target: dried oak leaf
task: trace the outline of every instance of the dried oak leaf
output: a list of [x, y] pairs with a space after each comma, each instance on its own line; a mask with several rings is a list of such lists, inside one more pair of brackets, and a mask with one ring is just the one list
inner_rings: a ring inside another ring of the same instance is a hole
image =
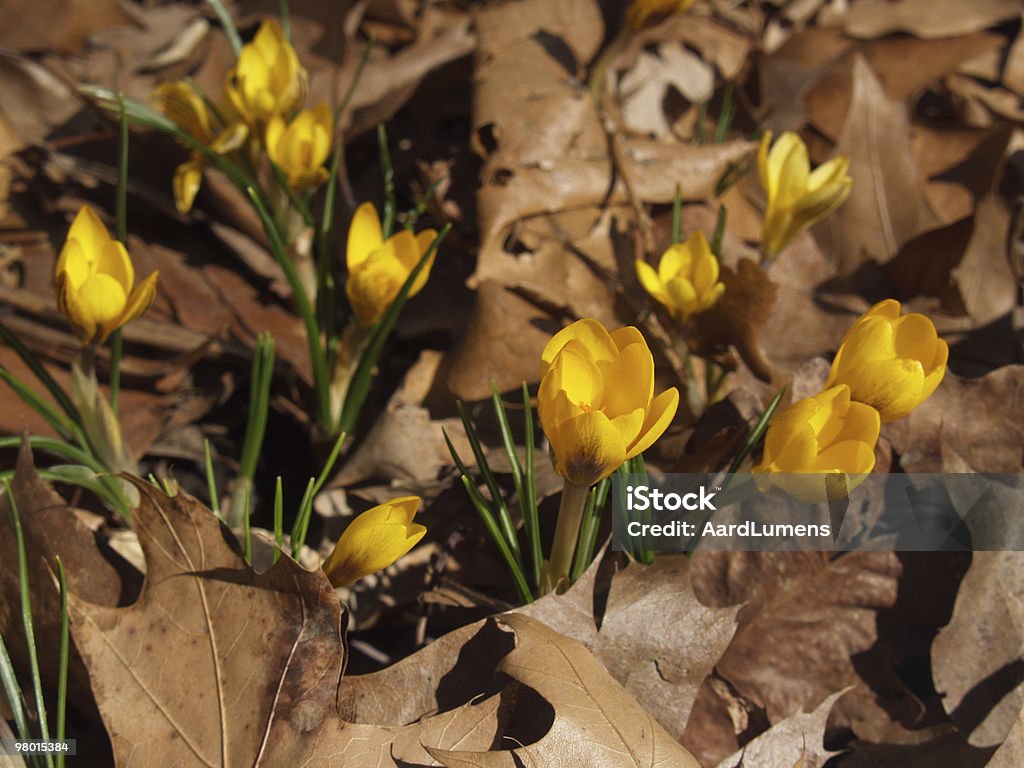
[[[26, 440], [19, 451], [12, 490], [22, 527], [26, 551], [34, 626], [44, 683], [54, 689], [58, 678], [60, 602], [53, 575], [56, 571], [55, 557], [60, 557], [65, 566], [68, 589], [96, 603], [113, 606], [139, 586], [140, 579], [130, 566], [108, 550], [102, 549], [94, 533], [58, 493], [40, 479], [35, 469], [32, 452]], [[18, 600], [19, 584], [17, 547], [7, 499], [0, 497], [0, 631], [16, 666], [26, 670], [28, 663]], [[77, 654], [73, 653], [70, 669], [71, 703], [87, 713], [95, 707], [87, 699], [88, 678]]]
[[834, 154], [849, 157], [849, 174], [853, 181], [850, 197], [830, 220], [832, 241], [826, 252], [832, 253], [841, 273], [848, 274], [865, 262], [873, 259], [883, 264], [893, 257], [903, 243], [921, 232], [939, 225], [939, 220], [929, 206], [923, 181], [914, 156], [905, 106], [902, 102], [890, 100], [868, 63], [858, 54], [853, 67], [853, 94], [847, 118]]
[[[701, 685], [729, 644], [735, 631], [737, 608], [713, 608], [700, 604], [691, 586], [689, 560], [684, 556], [663, 555], [648, 567], [635, 563], [613, 573], [606, 593], [594, 594], [599, 581], [597, 562], [564, 596], [553, 595], [517, 610], [584, 644], [610, 672], [675, 739], [682, 734]], [[606, 599], [599, 617], [595, 619], [595, 602]]]
[[993, 755], [991, 759], [987, 764], [988, 768], [1016, 768], [1024, 763], [1024, 709], [1018, 715], [1006, 739]]
[[449, 768], [512, 768], [523, 765], [552, 766], [586, 765], [590, 768], [622, 768], [626, 766], [670, 768], [699, 768], [697, 761], [668, 734], [608, 673], [583, 645], [552, 630], [537, 620], [513, 613], [500, 616], [498, 623], [516, 632], [516, 647], [499, 664], [498, 670], [535, 691], [555, 709], [549, 731], [539, 740], [512, 750], [490, 752], [426, 748], [434, 758]]
[[961, 584], [950, 623], [939, 632], [931, 648], [933, 674], [936, 689], [943, 698], [943, 705], [953, 721], [973, 746], [994, 746], [1003, 741], [1016, 722], [1024, 702], [1024, 604], [1024, 563], [1017, 552], [975, 552], [970, 567]]
[[910, 472], [1021, 472], [1024, 467], [1024, 366], [1010, 364], [979, 378], [967, 379], [948, 373], [935, 393], [907, 417], [885, 426], [882, 433], [891, 443], [904, 470]]
[[811, 712], [801, 712], [786, 718], [744, 746], [740, 751], [720, 762], [717, 768], [822, 768], [829, 759], [839, 753], [825, 749], [823, 744], [826, 723], [833, 706], [843, 692], [839, 691], [827, 697]]
[[333, 589], [321, 571], [307, 571], [286, 556], [264, 574], [256, 574], [244, 561], [235, 539], [200, 502], [184, 494], [171, 498], [139, 480], [134, 481], [143, 501], [133, 517], [148, 569], [139, 599], [127, 608], [106, 608], [73, 595], [70, 604], [75, 642], [87, 665], [96, 699], [120, 766], [241, 764], [270, 766], [312, 763], [393, 766], [430, 760], [422, 745], [490, 749], [498, 731], [499, 696], [463, 706], [403, 728], [345, 722], [337, 715], [336, 700], [344, 663], [344, 615]]
[[707, 605], [722, 606], [746, 602], [739, 615], [739, 627], [732, 642], [715, 669], [733, 686], [739, 695], [765, 710], [769, 722], [776, 723], [800, 711], [816, 706], [831, 693], [854, 684], [858, 687], [843, 698], [860, 711], [874, 701], [874, 694], [866, 689], [850, 657], [867, 650], [875, 643], [877, 611], [895, 602], [900, 565], [892, 552], [854, 552], [829, 562], [819, 553], [730, 552], [726, 553], [699, 552], [692, 561], [694, 586], [698, 597]]
[[710, 310], [697, 316], [695, 325], [697, 337], [695, 349], [699, 354], [708, 354], [721, 347], [734, 347], [757, 378], [768, 381], [772, 374], [772, 366], [766, 357], [761, 342], [761, 331], [771, 318], [779, 288], [753, 260], [741, 258], [735, 269], [723, 264], [720, 270], [720, 280], [726, 286], [723, 295]]
[[961, 35], [985, 29], [997, 23], [1017, 16], [1021, 10], [1019, 0], [895, 0], [865, 0], [852, 6], [844, 21], [844, 30], [853, 37], [873, 38], [900, 31], [908, 32], [922, 38], [943, 38]]

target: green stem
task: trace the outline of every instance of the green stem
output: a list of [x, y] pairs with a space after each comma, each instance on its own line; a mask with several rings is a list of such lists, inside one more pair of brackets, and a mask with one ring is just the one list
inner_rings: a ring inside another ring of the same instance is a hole
[[548, 569], [549, 591], [555, 589], [562, 580], [568, 581], [584, 512], [586, 507], [590, 492], [588, 487], [576, 485], [567, 481], [564, 483]]

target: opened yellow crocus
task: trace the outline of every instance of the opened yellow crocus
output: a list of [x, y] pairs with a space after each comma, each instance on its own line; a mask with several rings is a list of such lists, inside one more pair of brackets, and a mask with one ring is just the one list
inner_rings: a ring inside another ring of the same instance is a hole
[[268, 156], [284, 173], [291, 189], [298, 190], [316, 186], [327, 180], [328, 172], [323, 166], [330, 153], [332, 143], [333, 119], [330, 109], [325, 103], [314, 108], [303, 110], [288, 124], [279, 114], [272, 117], [266, 129], [266, 147]]
[[841, 384], [849, 387], [852, 399], [870, 406], [879, 412], [883, 424], [905, 416], [934, 392], [944, 376], [948, 359], [948, 344], [939, 338], [933, 322], [924, 315], [913, 313], [901, 316], [901, 306], [898, 301], [887, 299], [873, 306], [853, 324], [844, 337], [833, 363], [826, 387]]
[[767, 203], [763, 222], [762, 249], [766, 259], [772, 260], [804, 230], [841, 206], [850, 194], [852, 181], [847, 174], [849, 160], [844, 156], [835, 157], [811, 172], [806, 145], [797, 134], [785, 131], [772, 146], [770, 132], [766, 132], [761, 140], [758, 157], [759, 177], [767, 195]]
[[541, 381], [538, 393], [538, 407], [543, 428], [550, 444], [557, 472], [573, 485], [586, 487], [608, 477], [619, 465], [650, 447], [666, 429], [674, 416], [678, 405], [678, 390], [671, 388], [654, 397], [654, 364], [652, 355], [640, 331], [634, 327], [625, 327], [610, 333], [595, 319], [583, 319], [558, 332], [547, 344], [542, 354]]
[[410, 551], [426, 532], [425, 526], [412, 522], [421, 500], [415, 496], [397, 498], [368, 510], [357, 516], [344, 531], [322, 568], [334, 586], [348, 585], [370, 574], [383, 570]]
[[84, 205], [76, 215], [58, 259], [55, 275], [58, 308], [71, 322], [77, 336], [84, 345], [96, 345], [104, 342], [114, 330], [142, 314], [154, 300], [158, 273], [154, 271], [136, 287], [132, 262], [123, 244], [111, 238], [107, 229], [91, 207]]
[[[248, 135], [248, 127], [238, 120], [222, 127], [200, 95], [188, 83], [174, 82], [159, 86], [153, 94], [156, 107], [196, 141], [208, 147], [218, 154], [225, 154], [241, 149]], [[210, 162], [202, 151], [194, 150], [189, 160], [177, 167], [172, 184], [176, 207], [181, 213], [187, 213], [191, 208], [201, 185], [203, 170]]]
[[684, 12], [692, 5], [693, 0], [633, 0], [627, 11], [627, 19], [630, 25], [636, 29], [642, 28], [650, 16], [657, 14], [667, 15]]
[[753, 469], [760, 487], [778, 487], [798, 498], [810, 501], [822, 501], [843, 496], [870, 473], [875, 463], [874, 448], [880, 433], [879, 413], [869, 406], [853, 401], [848, 387], [840, 385], [832, 387], [817, 395], [799, 401], [778, 414], [772, 421], [766, 433], [762, 459]]
[[719, 263], [703, 233], [696, 230], [685, 242], [671, 245], [662, 255], [657, 271], [643, 260], [636, 260], [636, 270], [639, 281], [652, 297], [667, 308], [671, 315], [678, 320], [685, 321], [694, 315], [709, 309], [723, 294], [725, 287], [719, 280]]
[[243, 46], [235, 68], [227, 74], [226, 91], [229, 101], [240, 117], [251, 126], [264, 126], [276, 115], [287, 116], [301, 105], [308, 88], [308, 74], [299, 62], [278, 21], [268, 20], [262, 24], [253, 41]]
[[[372, 326], [382, 318], [416, 265], [421, 260], [436, 237], [434, 229], [425, 230], [416, 235], [404, 229], [384, 240], [380, 220], [374, 206], [368, 202], [358, 206], [350, 226], [346, 259], [349, 273], [346, 283], [346, 293], [354, 313], [364, 327]], [[432, 255], [409, 289], [408, 297], [416, 295], [426, 284], [434, 259]]]

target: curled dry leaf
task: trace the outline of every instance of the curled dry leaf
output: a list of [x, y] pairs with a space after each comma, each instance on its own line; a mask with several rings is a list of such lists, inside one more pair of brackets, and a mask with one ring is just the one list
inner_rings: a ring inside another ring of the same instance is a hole
[[[733, 638], [738, 608], [713, 608], [700, 604], [691, 586], [689, 560], [683, 555], [661, 555], [649, 567], [634, 563], [614, 573], [599, 598], [594, 592], [599, 580], [597, 561], [565, 595], [551, 595], [518, 610], [583, 643], [608, 670], [673, 737], [678, 738], [684, 730], [699, 689]], [[595, 617], [595, 602], [606, 599], [600, 617]]]
[[761, 332], [772, 316], [779, 288], [753, 260], [742, 258], [734, 269], [723, 264], [720, 270], [720, 280], [726, 286], [723, 295], [710, 310], [696, 316], [697, 342], [694, 349], [700, 354], [712, 354], [716, 348], [733, 347], [753, 373], [762, 380], [770, 380], [772, 373], [772, 366], [765, 354], [761, 341]]
[[670, 736], [606, 671], [582, 644], [557, 633], [538, 621], [518, 614], [507, 614], [498, 619], [500, 625], [510, 628], [516, 635], [516, 648], [503, 659], [497, 670], [535, 691], [555, 708], [554, 717], [549, 730], [540, 740], [508, 751], [480, 752], [427, 748], [431, 755], [448, 768], [513, 768], [520, 765], [551, 766], [585, 765], [589, 768], [622, 768], [626, 766], [669, 768], [699, 768], [697, 761]]
[[940, 631], [933, 644], [931, 654], [935, 686], [951, 718], [973, 746], [993, 746], [1002, 742], [1015, 724], [1024, 702], [1024, 631], [1024, 564], [1018, 552], [975, 552], [970, 567], [961, 584], [950, 623]]
[[1017, 16], [1020, 12], [1019, 0], [894, 0], [865, 0], [853, 5], [844, 22], [844, 31], [855, 37], [873, 38], [896, 32], [908, 32], [922, 38], [945, 38], [985, 29], [994, 24]]
[[[852, 552], [830, 562], [820, 553], [698, 552], [692, 561], [694, 586], [698, 597], [707, 605], [722, 606], [746, 602], [739, 615], [739, 629], [715, 670], [745, 699], [765, 710], [769, 723], [776, 723], [798, 712], [819, 706], [820, 702], [839, 689], [853, 685], [851, 706], [867, 708], [876, 696], [865, 688], [851, 657], [872, 647], [877, 637], [876, 624], [877, 610], [891, 606], [896, 598], [900, 564], [892, 552]], [[683, 741], [694, 744], [702, 735], [688, 732]], [[732, 723], [721, 723], [719, 727], [732, 731]]]
[[771, 766], [781, 768], [823, 768], [828, 759], [837, 753], [826, 749], [823, 744], [827, 720], [834, 704], [844, 692], [839, 691], [827, 697], [811, 712], [801, 712], [784, 719], [747, 744], [738, 752], [719, 763], [718, 768], [767, 768]]
[[929, 207], [909, 136], [909, 126], [904, 104], [889, 99], [870, 66], [858, 55], [853, 68], [853, 94], [847, 118], [835, 152], [850, 158], [849, 174], [853, 180], [850, 197], [831, 219], [832, 243], [825, 251], [833, 254], [840, 272], [848, 274], [871, 258], [883, 264], [894, 256], [901, 245], [915, 235], [940, 223]]

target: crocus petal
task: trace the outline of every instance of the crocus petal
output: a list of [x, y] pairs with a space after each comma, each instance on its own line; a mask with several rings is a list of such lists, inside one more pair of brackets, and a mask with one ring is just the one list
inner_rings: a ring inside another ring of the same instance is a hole
[[64, 273], [57, 277], [56, 287], [57, 303], [60, 310], [69, 320], [78, 338], [83, 344], [92, 343], [96, 336], [98, 328], [94, 319], [78, 301], [77, 289], [73, 288]]
[[111, 276], [104, 274], [94, 274], [85, 280], [75, 293], [75, 298], [83, 314], [87, 315], [95, 325], [105, 329], [110, 326], [112, 321], [120, 316], [125, 306], [127, 299], [123, 286]]
[[368, 510], [355, 518], [344, 531], [331, 554], [323, 565], [323, 569], [334, 586], [349, 584], [367, 575], [384, 569], [406, 554], [425, 534], [427, 528], [411, 521], [420, 501], [417, 497], [403, 497]]
[[558, 332], [549, 340], [542, 353], [541, 377], [557, 354], [570, 340], [576, 340], [588, 350], [589, 356], [593, 361], [614, 359], [618, 350], [606, 329], [598, 321], [590, 319], [581, 319]]
[[95, 265], [96, 272], [108, 275], [119, 283], [125, 293], [129, 292], [134, 284], [134, 269], [130, 258], [123, 244], [119, 241], [110, 240], [99, 252]]
[[142, 315], [151, 305], [155, 298], [158, 276], [158, 272], [154, 271], [143, 280], [132, 292], [128, 298], [122, 314], [118, 319], [117, 326], [123, 325]]
[[600, 373], [599, 377], [604, 383], [604, 395], [600, 408], [612, 419], [624, 414], [633, 413], [635, 408], [646, 409], [653, 396], [654, 386], [654, 365], [652, 356], [645, 343], [633, 343], [627, 347], [612, 361], [598, 363]]
[[[68, 240], [77, 240], [82, 248], [83, 252], [90, 261], [94, 260], [105, 244], [111, 240], [109, 232], [93, 209], [88, 205], [83, 205], [73, 221], [67, 236]], [[62, 266], [58, 264], [58, 271]]]
[[346, 255], [347, 266], [351, 269], [365, 261], [370, 254], [379, 248], [383, 243], [381, 223], [376, 210], [372, 203], [366, 202], [358, 207], [353, 217], [350, 225]]
[[70, 287], [77, 289], [91, 273], [92, 269], [91, 259], [87, 255], [81, 243], [76, 239], [68, 239], [62, 248], [56, 267], [55, 273], [57, 277], [64, 276]]
[[569, 482], [585, 487], [593, 484], [608, 476], [618, 468], [626, 458], [626, 447], [619, 432], [604, 413], [597, 411], [583, 413], [559, 427], [557, 436], [558, 444], [552, 443], [556, 460], [556, 468]]
[[676, 413], [679, 401], [679, 391], [673, 387], [666, 390], [653, 399], [647, 412], [647, 416], [637, 440], [633, 445], [629, 446], [626, 458], [633, 458], [649, 448], [664, 432], [668, 427]]
[[638, 279], [642, 286], [655, 300], [664, 305], [669, 306], [671, 301], [658, 274], [652, 266], [641, 260], [636, 260], [636, 272]]
[[176, 168], [172, 182], [172, 189], [177, 210], [182, 213], [188, 213], [191, 209], [202, 182], [204, 162], [201, 155], [195, 154], [191, 160], [184, 162]]
[[670, 246], [663, 254], [659, 262], [658, 271], [658, 276], [663, 283], [680, 274], [690, 275], [693, 261], [693, 251], [691, 241], [687, 239], [686, 243], [677, 243]]

